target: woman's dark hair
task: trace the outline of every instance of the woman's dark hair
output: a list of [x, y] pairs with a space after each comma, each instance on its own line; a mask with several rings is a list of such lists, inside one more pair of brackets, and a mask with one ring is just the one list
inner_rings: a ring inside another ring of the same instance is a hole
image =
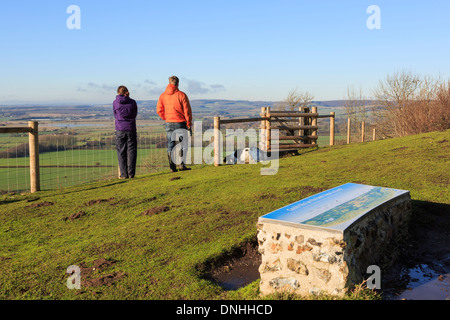
[[127, 88], [128, 87], [123, 86], [119, 86], [117, 90], [118, 95], [122, 95], [129, 96], [129, 92]]

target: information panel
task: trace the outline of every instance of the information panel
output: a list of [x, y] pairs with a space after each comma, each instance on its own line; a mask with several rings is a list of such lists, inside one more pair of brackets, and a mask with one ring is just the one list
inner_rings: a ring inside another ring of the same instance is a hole
[[409, 192], [410, 191], [350, 183], [348, 183], [301, 200], [262, 216], [261, 220], [269, 219], [270, 220], [325, 228], [343, 231], [354, 222], [373, 209], [390, 200]]

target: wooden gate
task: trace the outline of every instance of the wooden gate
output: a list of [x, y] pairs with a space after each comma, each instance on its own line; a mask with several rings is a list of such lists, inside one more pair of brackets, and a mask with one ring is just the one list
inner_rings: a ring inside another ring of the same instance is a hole
[[[214, 117], [214, 127], [215, 131], [214, 138], [214, 162], [215, 166], [219, 166], [222, 162], [222, 142], [220, 128], [221, 124], [252, 122], [261, 121], [260, 129], [262, 130], [265, 143], [262, 144], [263, 150], [267, 152], [276, 151], [280, 152], [297, 150], [301, 148], [308, 148], [318, 146], [317, 142], [318, 138], [318, 127], [317, 118], [330, 118], [330, 146], [334, 146], [334, 135], [335, 113], [332, 112], [328, 115], [319, 115], [316, 107], [307, 108], [302, 106], [299, 111], [271, 111], [270, 106], [261, 108], [260, 118], [222, 119], [219, 117]], [[279, 130], [279, 137], [274, 149], [272, 148], [271, 133], [273, 129]], [[292, 143], [285, 143], [290, 141]]]

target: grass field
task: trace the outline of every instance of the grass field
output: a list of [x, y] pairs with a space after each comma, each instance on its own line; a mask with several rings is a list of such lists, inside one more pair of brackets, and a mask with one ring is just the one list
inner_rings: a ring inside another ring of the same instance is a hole
[[[312, 194], [315, 188], [326, 189], [350, 182], [410, 190], [412, 199], [417, 202], [449, 204], [449, 151], [450, 131], [430, 133], [402, 138], [318, 149], [314, 151], [306, 150], [301, 155], [281, 159], [278, 174], [271, 176], [260, 176], [261, 164], [213, 167], [208, 165], [195, 165], [191, 171], [176, 173], [163, 172], [139, 176], [132, 180], [112, 180], [26, 195], [5, 195], [0, 200], [0, 299], [258, 299], [258, 280], [236, 291], [226, 291], [216, 284], [203, 278], [198, 266], [255, 237], [257, 218], [262, 215]], [[84, 266], [88, 271], [81, 290], [68, 290], [66, 270], [71, 265]], [[94, 262], [104, 258], [104, 264], [93, 271]], [[165, 208], [156, 214], [143, 215], [147, 210]], [[370, 293], [346, 298], [375, 298]], [[112, 285], [99, 281], [114, 278]], [[78, 213], [79, 218], [72, 220], [67, 218]]]
[[[78, 149], [44, 153], [40, 155], [40, 173], [42, 190], [47, 190], [80, 184], [88, 182], [117, 177], [118, 163], [116, 150], [83, 149]], [[23, 157], [12, 159], [0, 159], [0, 190], [19, 192], [29, 189], [29, 157]], [[158, 171], [166, 160], [165, 149], [158, 149], [153, 146], [148, 149], [138, 149], [138, 161], [137, 174], [143, 174]]]
[[[81, 125], [77, 127], [50, 127], [58, 122], [40, 123], [42, 131], [40, 135], [41, 139], [50, 133], [58, 133], [60, 141], [59, 151], [40, 153], [41, 190], [48, 190], [117, 177], [117, 170], [118, 160], [114, 145], [102, 145], [86, 148], [86, 143], [90, 141], [106, 141], [105, 139], [114, 137], [114, 129], [109, 122], [99, 122], [102, 126], [89, 126], [89, 123], [80, 123], [74, 122], [69, 124]], [[166, 160], [165, 149], [157, 149], [154, 144], [147, 144], [144, 139], [159, 137], [163, 134], [165, 140], [163, 127], [154, 125], [154, 121], [148, 121], [138, 128], [138, 161], [137, 174], [144, 174], [159, 171], [162, 165]], [[18, 157], [14, 157], [0, 159], [0, 192], [21, 192], [29, 190], [29, 157]], [[10, 148], [16, 148], [29, 141], [26, 133], [21, 136], [14, 134], [0, 134], [0, 151]], [[73, 150], [64, 146], [65, 139], [73, 139], [77, 147]], [[64, 136], [65, 133], [76, 134], [68, 137]], [[51, 130], [47, 132], [43, 130]]]

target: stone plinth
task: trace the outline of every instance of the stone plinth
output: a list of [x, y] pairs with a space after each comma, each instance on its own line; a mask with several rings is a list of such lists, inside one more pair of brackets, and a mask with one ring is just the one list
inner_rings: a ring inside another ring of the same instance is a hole
[[409, 191], [348, 183], [302, 200], [260, 217], [258, 223], [258, 234], [259, 250], [262, 256], [262, 263], [259, 269], [261, 277], [260, 290], [263, 295], [277, 292], [288, 291], [300, 294], [311, 294], [324, 293], [341, 295], [368, 276], [367, 269], [370, 265], [377, 265], [382, 269], [395, 260], [396, 245], [407, 236], [407, 227], [411, 211], [411, 202]]

